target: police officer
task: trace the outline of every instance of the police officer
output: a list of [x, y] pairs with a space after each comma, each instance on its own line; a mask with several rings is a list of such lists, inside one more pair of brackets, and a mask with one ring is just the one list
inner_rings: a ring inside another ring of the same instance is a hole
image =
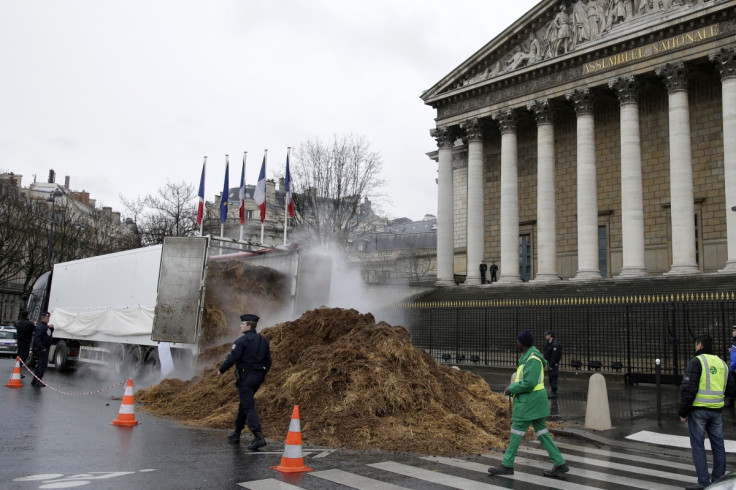
[[[726, 470], [726, 455], [724, 443], [723, 421], [721, 410], [724, 404], [724, 399], [732, 394], [736, 388], [733, 376], [729, 376], [729, 366], [713, 353], [713, 345], [712, 336], [702, 335], [696, 339], [695, 346], [696, 354], [687, 365], [682, 381], [682, 389], [680, 401], [678, 405], [678, 413], [682, 422], [687, 422], [690, 436], [691, 451], [698, 479], [698, 483], [685, 487], [694, 490], [705, 488], [711, 483], [724, 475]], [[712, 475], [709, 474], [704, 443], [706, 433], [710, 441], [713, 458], [713, 466]]]
[[31, 384], [32, 386], [41, 387], [45, 387], [45, 383], [40, 381], [43, 377], [48, 364], [48, 360], [50, 348], [53, 342], [53, 334], [54, 326], [48, 324], [50, 312], [44, 312], [40, 314], [40, 319], [35, 328], [33, 342], [34, 355], [37, 360], [37, 365], [34, 373], [35, 377]]
[[[31, 342], [33, 338], [35, 329], [35, 324], [28, 319], [29, 315], [28, 311], [24, 310], [21, 313], [21, 319], [17, 320], [14, 325], [17, 332], [17, 354], [21, 361], [26, 362], [30, 351]], [[21, 377], [26, 377], [22, 375]]]
[[545, 338], [547, 342], [544, 351], [544, 357], [548, 364], [548, 369], [551, 392], [549, 398], [557, 398], [557, 394], [559, 370], [559, 364], [561, 357], [561, 348], [559, 343], [555, 338], [554, 331], [550, 330], [545, 332]]
[[255, 406], [254, 396], [263, 382], [272, 362], [269, 342], [255, 331], [259, 317], [255, 315], [246, 314], [241, 316], [240, 330], [243, 335], [235, 341], [227, 358], [217, 372], [218, 378], [235, 363], [236, 375], [236, 382], [240, 401], [237, 415], [235, 421], [235, 430], [227, 436], [229, 441], [236, 444], [240, 442], [240, 434], [247, 421], [248, 427], [255, 436], [248, 449], [255, 450], [266, 445], [265, 440]]

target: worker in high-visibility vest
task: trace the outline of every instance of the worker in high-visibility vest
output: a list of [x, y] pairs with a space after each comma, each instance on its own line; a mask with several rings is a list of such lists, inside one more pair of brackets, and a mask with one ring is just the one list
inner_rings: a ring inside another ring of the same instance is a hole
[[527, 430], [530, 425], [534, 428], [536, 436], [542, 445], [547, 451], [554, 464], [553, 468], [544, 471], [544, 476], [555, 477], [568, 472], [569, 468], [549, 433], [546, 424], [546, 418], [550, 415], [550, 411], [544, 384], [544, 369], [547, 363], [540, 351], [533, 344], [533, 338], [530, 330], [524, 330], [517, 337], [517, 347], [522, 354], [518, 362], [515, 380], [506, 389], [504, 394], [513, 396], [514, 401], [510, 442], [500, 466], [488, 468], [489, 475], [511, 475], [515, 472], [513, 466], [517, 451]]
[[[698, 479], [698, 484], [685, 487], [694, 490], [705, 488], [712, 482], [723, 476], [726, 470], [726, 455], [724, 441], [723, 421], [721, 412], [726, 397], [731, 396], [736, 389], [736, 383], [730, 374], [728, 364], [713, 353], [713, 341], [710, 335], [700, 335], [695, 342], [695, 355], [687, 365], [682, 381], [682, 390], [678, 410], [681, 421], [688, 423], [692, 456]], [[704, 441], [706, 433], [710, 441], [713, 457], [713, 466], [712, 475], [709, 474]]]

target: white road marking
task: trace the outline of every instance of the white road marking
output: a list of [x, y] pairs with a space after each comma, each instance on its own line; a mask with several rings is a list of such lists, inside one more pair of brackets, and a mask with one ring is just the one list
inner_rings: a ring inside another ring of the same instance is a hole
[[274, 479], [265, 479], [256, 481], [244, 482], [239, 483], [236, 485], [252, 490], [299, 490], [302, 488]]
[[676, 469], [689, 470], [693, 469], [693, 463], [687, 464], [664, 460], [645, 457], [641, 455], [635, 455], [623, 453], [606, 449], [594, 448], [563, 443], [555, 441], [556, 445], [561, 449], [573, 450], [595, 455], [611, 457], [630, 460], [639, 463], [646, 463], [659, 465]]
[[363, 490], [406, 490], [405, 487], [395, 485], [378, 480], [366, 477], [337, 469], [319, 471], [310, 473], [310, 476], [314, 476], [352, 488]]
[[[616, 470], [640, 474], [670, 480], [677, 480], [685, 476], [666, 471], [654, 470], [631, 465], [629, 464], [623, 464], [607, 461], [571, 455], [568, 454], [563, 456], [568, 463], [575, 462]], [[518, 452], [523, 452], [543, 456], [548, 456], [547, 450], [527, 448], [520, 448]], [[641, 488], [652, 488], [651, 486], [641, 487], [640, 485], [645, 482], [640, 482], [636, 485], [631, 485]], [[612, 481], [613, 474], [603, 479], [605, 481]], [[673, 489], [680, 487], [668, 487]], [[621, 483], [623, 484], [630, 485], [629, 483]], [[601, 475], [606, 475], [602, 472]], [[573, 469], [571, 466], [571, 473]], [[622, 478], [617, 476], [615, 478]]]
[[504, 487], [483, 483], [476, 481], [411, 466], [389, 461], [386, 462], [369, 464], [368, 466], [379, 469], [426, 481], [464, 490], [497, 489], [503, 489]]
[[[650, 431], [641, 431], [625, 437], [627, 439], [642, 442], [676, 447], [688, 449], [690, 448], [689, 436], [682, 436], [658, 433]], [[724, 443], [726, 452], [736, 453], [736, 441], [730, 440], [725, 440]], [[705, 444], [705, 449], [711, 451], [710, 442], [706, 437]]]
[[[514, 475], [500, 475], [500, 477], [512, 479], [536, 484], [550, 488], [555, 488], [563, 490], [594, 489], [591, 485], [587, 484], [582, 485], [558, 479], [550, 478], [539, 475], [539, 476], [524, 472], [515, 469]], [[478, 472], [488, 475], [488, 465], [457, 459], [429, 456], [431, 457], [423, 457], [422, 459], [460, 468]]]

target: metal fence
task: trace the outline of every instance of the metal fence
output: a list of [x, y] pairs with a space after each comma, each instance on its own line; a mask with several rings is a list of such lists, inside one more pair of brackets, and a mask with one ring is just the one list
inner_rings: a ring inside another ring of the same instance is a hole
[[585, 370], [625, 374], [630, 382], [650, 382], [654, 380], [655, 360], [661, 359], [663, 382], [679, 384], [686, 365], [694, 353], [694, 339], [703, 333], [713, 336], [715, 353], [728, 361], [728, 349], [732, 343], [732, 326], [736, 324], [736, 299], [732, 293], [704, 293], [691, 295], [614, 298], [567, 298], [532, 300], [468, 301], [393, 304], [404, 311], [404, 324], [410, 331], [414, 346], [424, 348], [440, 362], [477, 364], [498, 367], [514, 367], [517, 361], [516, 336], [522, 329], [529, 329], [533, 334], [536, 346], [543, 351], [545, 342], [544, 331], [553, 330], [562, 347], [561, 370]]

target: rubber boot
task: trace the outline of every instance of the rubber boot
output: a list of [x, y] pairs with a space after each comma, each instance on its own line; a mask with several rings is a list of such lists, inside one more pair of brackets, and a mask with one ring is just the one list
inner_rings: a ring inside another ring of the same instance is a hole
[[254, 431], [253, 430], [254, 438], [251, 443], [248, 447], [248, 449], [253, 450], [259, 450], [257, 449], [266, 445], [266, 441], [262, 431], [258, 430]]
[[234, 444], [238, 444], [240, 441], [240, 430], [234, 430], [233, 432], [227, 435], [227, 440]]

